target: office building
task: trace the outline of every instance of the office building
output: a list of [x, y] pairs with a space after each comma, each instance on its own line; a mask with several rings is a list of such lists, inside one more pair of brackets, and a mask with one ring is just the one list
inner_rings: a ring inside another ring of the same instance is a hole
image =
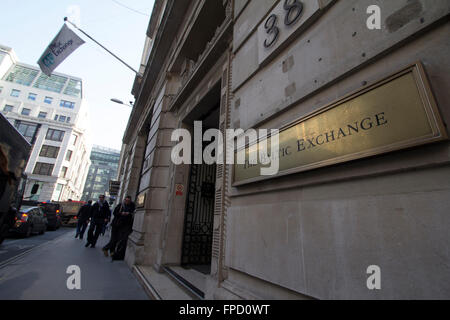
[[115, 198], [109, 194], [109, 185], [111, 180], [116, 180], [117, 178], [118, 167], [120, 156], [120, 151], [100, 146], [94, 145], [91, 152], [90, 157], [91, 163], [84, 188], [82, 200], [85, 201], [98, 199], [99, 195], [105, 195], [110, 202], [114, 202]]

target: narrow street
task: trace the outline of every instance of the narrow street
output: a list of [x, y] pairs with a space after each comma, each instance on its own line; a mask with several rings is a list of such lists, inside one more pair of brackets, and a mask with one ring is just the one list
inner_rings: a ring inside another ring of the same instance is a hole
[[[17, 237], [6, 239], [0, 247], [0, 299], [39, 299], [90, 300], [108, 299], [121, 300], [142, 300], [147, 299], [146, 294], [135, 278], [126, 264], [122, 261], [111, 262], [111, 259], [104, 256], [101, 247], [109, 240], [109, 232], [100, 237], [95, 249], [85, 247], [85, 240], [74, 239], [75, 228], [63, 228], [53, 232], [47, 232], [43, 235], [22, 239]], [[68, 290], [67, 285], [67, 279], [72, 275], [66, 273], [68, 266], [77, 265], [81, 271], [81, 290]]]

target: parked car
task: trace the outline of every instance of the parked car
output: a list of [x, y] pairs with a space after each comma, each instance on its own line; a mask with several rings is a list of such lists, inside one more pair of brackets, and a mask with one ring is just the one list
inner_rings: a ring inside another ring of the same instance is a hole
[[60, 205], [57, 203], [47, 202], [43, 202], [38, 205], [43, 209], [43, 210], [48, 222], [47, 226], [47, 230], [56, 230], [60, 228], [62, 224], [61, 214], [60, 209]]
[[10, 230], [10, 232], [23, 235], [28, 238], [32, 233], [44, 234], [47, 228], [47, 220], [44, 213], [42, 208], [34, 206], [32, 207], [22, 205], [20, 211], [16, 214], [14, 226]]
[[61, 227], [62, 223], [60, 208], [60, 204], [52, 202], [40, 202], [32, 200], [23, 200], [21, 204], [30, 207], [41, 207], [44, 213], [44, 215], [47, 219], [47, 230], [55, 230]]

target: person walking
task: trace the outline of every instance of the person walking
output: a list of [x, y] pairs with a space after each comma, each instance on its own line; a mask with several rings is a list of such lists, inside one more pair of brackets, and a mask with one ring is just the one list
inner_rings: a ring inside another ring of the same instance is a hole
[[92, 200], [89, 200], [87, 204], [83, 205], [79, 210], [78, 215], [77, 213], [78, 220], [75, 238], [79, 238], [81, 241], [83, 238], [84, 234], [89, 222], [89, 220], [91, 217], [91, 208]]
[[123, 260], [125, 255], [126, 247], [127, 242], [129, 234], [132, 232], [133, 220], [135, 209], [135, 204], [131, 201], [131, 197], [127, 196], [121, 204], [117, 205], [114, 211], [114, 218], [111, 224], [112, 228], [111, 233], [111, 237], [110, 241], [103, 249], [105, 256], [108, 256], [108, 250], [113, 260]]
[[105, 199], [105, 195], [100, 195], [99, 199], [96, 203], [92, 205], [91, 214], [91, 221], [88, 233], [87, 243], [86, 243], [85, 247], [91, 246], [91, 248], [95, 248], [97, 241], [99, 236], [102, 231], [104, 224], [108, 223], [110, 219], [111, 213], [109, 205]]

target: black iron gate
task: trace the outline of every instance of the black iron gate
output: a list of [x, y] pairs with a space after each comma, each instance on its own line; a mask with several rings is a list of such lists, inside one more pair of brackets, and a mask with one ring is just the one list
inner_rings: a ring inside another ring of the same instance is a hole
[[182, 265], [206, 265], [211, 264], [212, 243], [214, 212], [214, 202], [216, 171], [216, 165], [205, 165], [207, 164], [197, 165], [192, 164], [191, 169], [189, 187], [187, 198], [182, 255]]

